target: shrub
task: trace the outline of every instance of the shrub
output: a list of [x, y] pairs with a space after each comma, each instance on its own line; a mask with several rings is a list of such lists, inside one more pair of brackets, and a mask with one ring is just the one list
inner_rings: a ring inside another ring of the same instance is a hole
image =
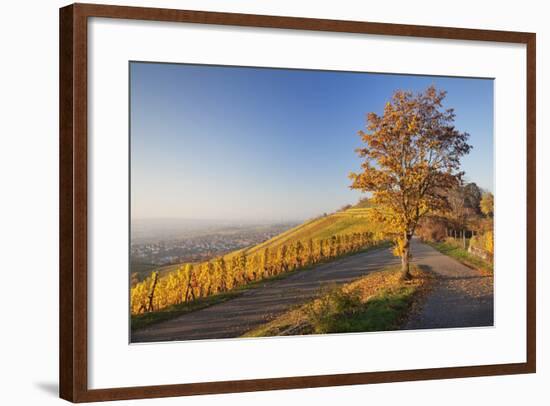
[[435, 217], [431, 217], [423, 220], [420, 225], [416, 233], [423, 241], [435, 242], [439, 242], [445, 239], [447, 234], [446, 229], [447, 229], [444, 220]]
[[348, 314], [361, 309], [362, 304], [359, 292], [355, 291], [349, 292], [345, 292], [341, 289], [336, 287], [331, 287], [324, 290], [319, 299], [313, 302], [304, 309], [308, 319], [313, 328], [313, 332], [317, 334], [328, 333], [335, 331], [335, 323], [342, 314]]
[[494, 254], [494, 236], [492, 231], [487, 231], [489, 232], [485, 233], [485, 249], [492, 254]]
[[400, 317], [409, 306], [413, 295], [419, 289], [413, 285], [403, 285], [395, 286], [390, 282], [389, 286], [381, 289], [375, 294], [368, 297], [362, 297], [361, 292], [357, 289], [346, 291], [342, 289], [334, 288], [329, 290], [318, 299], [303, 308], [308, 322], [311, 327], [311, 332], [315, 334], [322, 334], [342, 332], [378, 331], [395, 329]]
[[494, 254], [494, 236], [493, 231], [486, 231], [485, 233], [472, 237], [471, 242], [470, 240], [470, 245], [474, 247], [488, 252], [492, 255]]

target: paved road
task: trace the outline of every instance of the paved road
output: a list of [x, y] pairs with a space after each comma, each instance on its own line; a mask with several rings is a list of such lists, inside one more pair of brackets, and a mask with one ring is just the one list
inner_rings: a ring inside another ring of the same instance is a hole
[[[309, 300], [316, 295], [322, 285], [345, 283], [387, 266], [398, 264], [398, 259], [393, 256], [390, 249], [381, 249], [348, 257], [326, 264], [320, 265], [313, 269], [297, 272], [284, 279], [265, 283], [263, 286], [247, 291], [237, 298], [160, 323], [151, 326], [133, 333], [131, 342], [148, 342], [227, 338], [240, 336], [251, 329], [269, 321], [294, 306]], [[412, 243], [413, 262], [436, 273], [439, 277], [434, 288], [417, 314], [413, 315], [404, 327], [404, 329], [486, 326], [493, 325], [493, 289], [492, 278], [482, 277], [479, 273], [440, 253], [434, 249], [414, 239]]]
[[422, 329], [493, 326], [493, 277], [482, 276], [478, 271], [469, 268], [459, 262], [416, 240], [413, 240], [413, 262], [429, 269], [437, 274], [438, 278], [434, 287], [426, 299], [418, 313], [411, 316], [403, 329]]
[[132, 342], [148, 342], [227, 338], [240, 336], [249, 330], [272, 319], [295, 305], [308, 301], [318, 293], [321, 286], [327, 284], [340, 284], [349, 282], [375, 270], [398, 263], [398, 259], [393, 256], [390, 249], [377, 249], [369, 252], [346, 257], [330, 263], [320, 265], [312, 269], [297, 272], [284, 279], [268, 282], [263, 286], [245, 292], [237, 298], [190, 313], [171, 320], [159, 323], [132, 333]]

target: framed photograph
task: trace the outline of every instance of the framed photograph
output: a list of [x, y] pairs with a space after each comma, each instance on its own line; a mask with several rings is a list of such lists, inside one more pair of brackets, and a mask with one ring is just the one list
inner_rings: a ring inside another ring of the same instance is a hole
[[75, 402], [98, 401], [527, 373], [536, 370], [535, 276], [535, 34], [527, 33], [85, 4], [75, 4], [60, 9], [60, 397]]

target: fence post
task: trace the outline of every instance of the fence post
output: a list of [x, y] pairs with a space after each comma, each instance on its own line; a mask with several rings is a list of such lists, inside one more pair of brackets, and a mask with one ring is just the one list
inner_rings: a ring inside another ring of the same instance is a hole
[[154, 294], [156, 287], [158, 279], [158, 272], [154, 272], [152, 276], [154, 278], [153, 279], [150, 291], [148, 297], [148, 311], [153, 311], [153, 304]]
[[[193, 275], [193, 270], [192, 268], [188, 268], [188, 273], [187, 278], [188, 278], [186, 290], [185, 295], [185, 303], [187, 303], [189, 298], [189, 295], [191, 287], [191, 282]], [[221, 287], [220, 288], [221, 290]]]

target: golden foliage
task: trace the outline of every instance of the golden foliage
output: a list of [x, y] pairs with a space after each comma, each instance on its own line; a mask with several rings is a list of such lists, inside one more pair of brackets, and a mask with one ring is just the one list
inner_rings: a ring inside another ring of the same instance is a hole
[[189, 301], [238, 288], [248, 283], [319, 263], [345, 254], [358, 251], [377, 242], [372, 233], [352, 233], [354, 234], [339, 235], [323, 240], [309, 240], [305, 242], [298, 241], [287, 245], [282, 245], [276, 250], [264, 249], [258, 253], [254, 253], [248, 256], [242, 251], [236, 255], [231, 255], [219, 257], [211, 261], [195, 264], [185, 264], [176, 271], [169, 274], [165, 277], [159, 278], [158, 273], [154, 273], [149, 277], [131, 288], [131, 313], [136, 314], [163, 309], [168, 306]]
[[460, 158], [469, 152], [471, 147], [467, 142], [469, 134], [458, 131], [453, 125], [455, 117], [453, 109], [444, 109], [442, 103], [447, 92], [437, 90], [432, 85], [425, 92], [415, 95], [411, 92], [397, 91], [386, 105], [383, 114], [368, 113], [366, 131], [359, 131], [360, 138], [367, 146], [355, 150], [362, 159], [362, 172], [348, 175], [352, 181], [351, 188], [372, 193], [373, 217], [384, 224], [386, 233], [398, 241], [398, 250], [401, 255], [408, 255], [408, 242], [414, 233], [420, 219], [429, 212], [444, 212], [448, 206], [445, 191], [460, 184], [463, 173], [460, 169]]
[[470, 245], [488, 252], [492, 255], [494, 254], [494, 236], [493, 231], [489, 230], [482, 234], [472, 237], [470, 241]]
[[489, 217], [492, 217], [494, 209], [494, 198], [492, 193], [488, 192], [483, 194], [480, 202], [480, 206], [481, 212], [485, 215]]

